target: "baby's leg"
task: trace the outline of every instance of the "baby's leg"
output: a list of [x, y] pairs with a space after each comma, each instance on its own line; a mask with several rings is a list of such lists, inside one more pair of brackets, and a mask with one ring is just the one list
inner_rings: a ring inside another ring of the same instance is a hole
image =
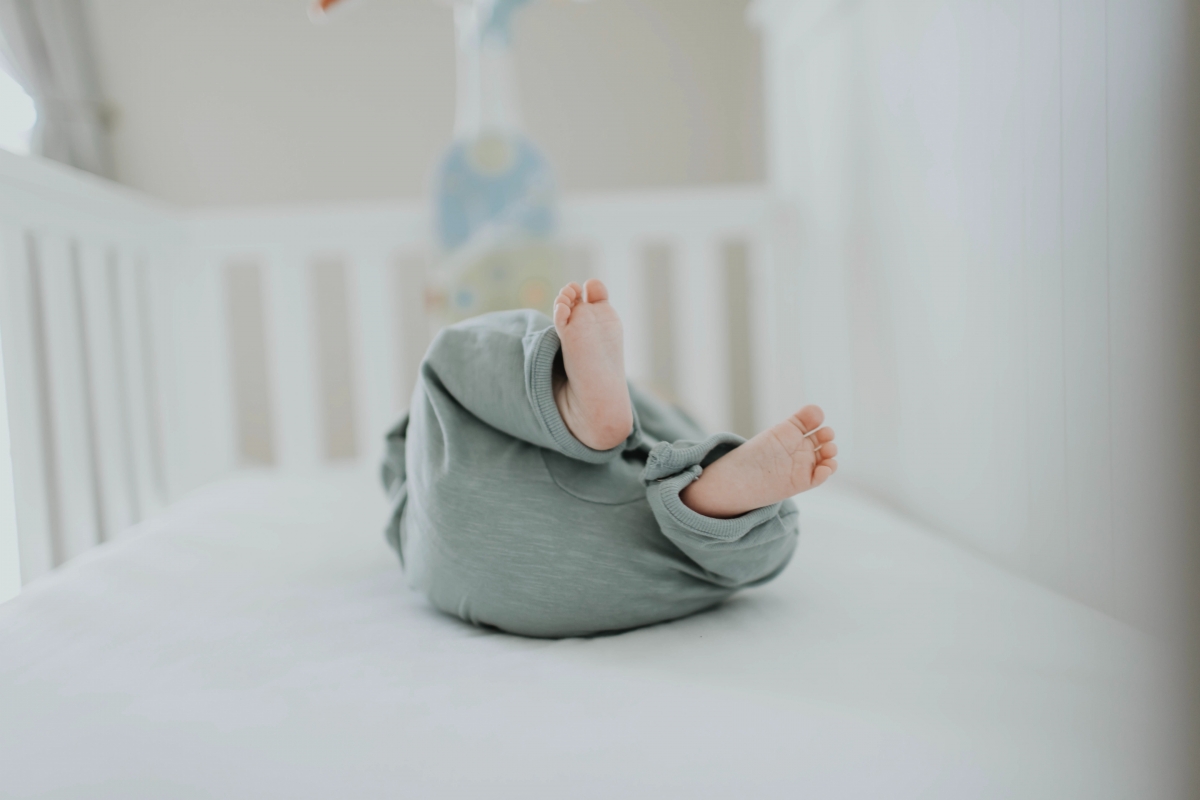
[[[632, 427], [632, 409], [624, 372], [622, 327], [618, 315], [608, 302], [607, 288], [594, 278], [582, 286], [573, 283], [563, 288], [554, 304], [554, 322], [561, 341], [565, 375], [559, 376], [554, 387], [555, 402], [566, 426], [579, 441], [596, 450], [608, 450], [627, 438]], [[823, 483], [837, 468], [833, 430], [819, 427], [825, 418], [819, 406], [810, 406], [731, 451], [705, 468], [701, 476], [680, 493], [680, 498], [690, 509], [708, 517], [731, 518], [771, 505]]]
[[680, 492], [680, 498], [687, 507], [708, 517], [731, 518], [776, 503], [821, 484], [837, 470], [837, 447], [832, 429], [820, 427], [825, 415], [818, 406], [808, 405], [792, 416], [729, 452], [705, 468], [701, 476]]
[[608, 303], [608, 291], [601, 281], [592, 278], [582, 286], [573, 282], [562, 289], [554, 304], [554, 323], [561, 342], [564, 374], [557, 377], [554, 389], [555, 400], [562, 419], [573, 435], [588, 447], [602, 451], [615, 447], [628, 437], [633, 426], [633, 412], [623, 362], [623, 331], [617, 311]]

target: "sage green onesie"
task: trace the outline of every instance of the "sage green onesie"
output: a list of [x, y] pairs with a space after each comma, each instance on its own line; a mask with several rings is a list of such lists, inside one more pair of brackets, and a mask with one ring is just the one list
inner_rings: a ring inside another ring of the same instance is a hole
[[678, 493], [710, 463], [745, 440], [730, 433], [707, 436], [682, 412], [630, 387], [636, 420], [631, 435], [613, 450], [596, 451], [580, 443], [565, 427], [553, 398], [552, 376], [561, 347], [551, 320], [536, 311], [511, 311], [484, 315], [442, 330], [423, 361], [409, 414], [389, 433], [382, 479], [394, 507], [386, 537], [398, 552], [410, 587], [427, 595], [433, 606], [470, 622], [538, 638], [577, 636], [632, 628], [684, 616], [719, 603], [739, 589], [768, 581], [785, 567], [797, 545], [798, 515], [790, 500], [731, 519], [706, 518], [683, 505]]

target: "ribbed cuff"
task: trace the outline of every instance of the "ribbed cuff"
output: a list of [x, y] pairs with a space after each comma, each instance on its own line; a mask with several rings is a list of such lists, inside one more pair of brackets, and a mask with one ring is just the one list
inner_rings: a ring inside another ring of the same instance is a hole
[[602, 451], [593, 449], [583, 444], [570, 432], [562, 418], [555, 401], [553, 387], [553, 365], [562, 344], [553, 326], [529, 335], [526, 347], [530, 355], [526, 360], [526, 388], [541, 423], [555, 444], [564, 455], [589, 463], [604, 463], [617, 457], [628, 448], [635, 447], [641, 440], [641, 432], [636, 410], [633, 408], [633, 429], [625, 441], [613, 448]]
[[727, 519], [708, 517], [688, 508], [680, 498], [680, 492], [703, 473], [702, 463], [718, 448], [728, 450], [745, 442], [743, 438], [731, 433], [722, 433], [711, 436], [699, 443], [661, 443], [655, 446], [649, 456], [641, 478], [650, 488], [649, 496], [652, 504], [658, 503], [677, 524], [689, 531], [722, 541], [736, 540], [752, 529], [775, 516], [779, 511], [780, 503], [756, 509], [738, 517]]
[[709, 459], [709, 455], [719, 448], [722, 452], [717, 457], [739, 446], [745, 442], [744, 438], [732, 433], [716, 433], [699, 442], [678, 441], [674, 442], [660, 442], [654, 445], [647, 458], [647, 463], [641, 477], [645, 483], [663, 479], [695, 465], [701, 465], [706, 461], [710, 462], [716, 458]]

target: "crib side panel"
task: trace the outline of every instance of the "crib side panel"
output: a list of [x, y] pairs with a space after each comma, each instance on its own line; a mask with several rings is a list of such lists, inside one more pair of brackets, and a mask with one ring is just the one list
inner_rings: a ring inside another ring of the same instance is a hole
[[[158, 418], [163, 389], [158, 380], [164, 331], [148, 322], [155, 299], [145, 292], [147, 264], [133, 264], [134, 253], [177, 252], [183, 246], [183, 228], [171, 211], [131, 191], [54, 163], [0, 153], [0, 329], [3, 333], [5, 393], [15, 510], [20, 581], [24, 584], [57, 565], [121, 533], [166, 501], [169, 492], [163, 472], [164, 431]], [[12, 570], [10, 547], [2, 570]]]

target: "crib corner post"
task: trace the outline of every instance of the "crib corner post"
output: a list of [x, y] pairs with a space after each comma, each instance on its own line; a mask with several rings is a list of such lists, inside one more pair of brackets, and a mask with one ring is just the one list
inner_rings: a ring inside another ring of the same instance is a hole
[[11, 453], [11, 444], [4, 363], [2, 333], [0, 333], [0, 604], [19, 594], [21, 583], [21, 576], [16, 511], [16, 504]]

